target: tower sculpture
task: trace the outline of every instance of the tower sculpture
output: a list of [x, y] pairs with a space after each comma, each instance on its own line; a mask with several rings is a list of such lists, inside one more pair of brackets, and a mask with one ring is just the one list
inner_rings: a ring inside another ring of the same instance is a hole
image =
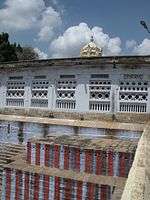
[[80, 54], [81, 57], [98, 57], [102, 56], [102, 49], [97, 47], [96, 42], [95, 44], [94, 38], [95, 37], [91, 36], [90, 42], [81, 49]]

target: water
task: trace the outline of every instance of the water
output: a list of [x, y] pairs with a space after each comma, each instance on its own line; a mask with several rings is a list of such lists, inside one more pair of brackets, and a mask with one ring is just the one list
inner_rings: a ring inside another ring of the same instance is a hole
[[54, 135], [71, 135], [76, 134], [87, 137], [88, 138], [101, 138], [110, 137], [110, 135], [116, 139], [127, 140], [137, 140], [141, 137], [141, 133], [137, 131], [130, 131], [116, 130], [111, 133], [111, 130], [104, 129], [90, 128], [79, 128], [77, 132], [75, 128], [70, 126], [52, 125], [47, 125], [35, 123], [27, 123], [15, 122], [1, 121], [0, 124], [0, 142], [3, 143], [22, 143], [23, 141], [24, 145], [28, 140], [29, 138], [36, 137], [44, 137], [51, 134]]

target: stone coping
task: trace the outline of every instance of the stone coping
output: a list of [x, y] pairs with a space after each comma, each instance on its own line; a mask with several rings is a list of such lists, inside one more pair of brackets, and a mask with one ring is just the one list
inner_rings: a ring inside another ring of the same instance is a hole
[[64, 126], [83, 127], [92, 128], [111, 129], [121, 130], [134, 131], [138, 131], [142, 132], [145, 126], [145, 124], [131, 123], [125, 123], [106, 121], [102, 121], [94, 120], [96, 121], [90, 120], [83, 120], [65, 119], [58, 119], [54, 118], [54, 119], [43, 117], [34, 117], [26, 116], [8, 115], [0, 114], [0, 120], [3, 121], [14, 121], [18, 122], [35, 123], [51, 125], [60, 125]]
[[82, 173], [70, 170], [59, 170], [61, 169], [47, 167], [41, 166], [30, 165], [25, 162], [25, 160], [18, 160], [14, 162], [5, 166], [5, 168], [7, 168], [15, 170], [20, 170], [24, 172], [34, 173], [47, 175], [52, 176], [60, 177], [68, 179], [73, 179], [79, 181], [88, 182], [96, 184], [102, 184], [106, 185], [123, 187], [125, 185], [126, 179], [127, 178], [119, 177], [114, 177], [108, 176], [96, 175], [85, 173], [82, 172]]
[[143, 134], [138, 143], [138, 145], [135, 156], [134, 161], [130, 170], [128, 177], [122, 196], [121, 200], [127, 200], [125, 199], [134, 200], [149, 200], [150, 198], [150, 183], [149, 174], [148, 176], [150, 169], [150, 121], [145, 127]]
[[132, 123], [140, 123], [138, 124], [147, 123], [150, 119], [150, 113], [110, 113], [90, 112], [79, 112], [67, 110], [66, 111], [58, 110], [50, 110], [47, 108], [27, 108], [9, 107], [3, 107], [5, 108], [0, 108], [0, 114], [3, 115], [14, 115], [28, 117], [35, 117], [53, 119], [68, 119], [86, 121], [86, 120], [91, 121], [107, 121], [111, 122]]
[[83, 58], [79, 57], [69, 58], [49, 59], [45, 60], [27, 60], [23, 61], [13, 62], [0, 63], [0, 69], [2, 70], [12, 68], [25, 68], [34, 67], [38, 68], [42, 66], [42, 67], [47, 66], [61, 66], [65, 67], [70, 66], [78, 66], [82, 67], [91, 65], [91, 66], [95, 65], [94, 66], [102, 67], [98, 64], [103, 64], [103, 65], [107, 64], [111, 64], [113, 68], [114, 63], [115, 64], [125, 64], [126, 69], [127, 68], [134, 64], [134, 69], [138, 67], [135, 64], [150, 64], [150, 57], [149, 55], [147, 56], [107, 56], [97, 57]]
[[137, 147], [138, 142], [134, 141], [125, 141], [117, 139], [102, 139], [104, 138], [98, 139], [88, 139], [84, 137], [76, 136], [70, 136], [66, 135], [60, 136], [52, 136], [51, 134], [51, 136], [44, 138], [35, 138], [29, 139], [30, 142], [36, 144], [41, 144], [54, 145], [54, 144], [67, 146], [72, 147], [81, 148], [87, 150], [96, 150], [109, 151], [122, 152], [129, 153], [127, 152], [134, 153]]

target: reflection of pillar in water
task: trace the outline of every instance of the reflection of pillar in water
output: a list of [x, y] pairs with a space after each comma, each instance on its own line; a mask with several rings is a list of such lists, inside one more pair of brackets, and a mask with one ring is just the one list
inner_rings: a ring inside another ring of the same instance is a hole
[[43, 124], [43, 137], [46, 137], [48, 135], [49, 129], [49, 125], [47, 124]]
[[7, 129], [7, 143], [10, 137], [11, 130], [11, 126], [12, 125], [8, 124]]
[[7, 133], [10, 134], [10, 130], [11, 128], [10, 124], [8, 124], [7, 129]]
[[23, 128], [23, 124], [24, 126], [23, 122], [19, 122], [18, 127], [19, 125], [18, 136], [18, 141], [21, 145], [24, 141], [24, 137]]
[[79, 135], [79, 127], [78, 126], [75, 126], [73, 127], [74, 131], [74, 135]]

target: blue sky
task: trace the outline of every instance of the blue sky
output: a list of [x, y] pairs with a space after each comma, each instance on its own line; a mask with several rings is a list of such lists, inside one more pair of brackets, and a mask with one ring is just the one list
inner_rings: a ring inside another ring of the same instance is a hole
[[82, 21], [87, 23], [91, 26], [102, 26], [106, 31], [106, 32], [110, 33], [115, 36], [115, 35], [119, 35], [123, 40], [132, 39], [141, 40], [146, 36], [146, 32], [144, 32], [139, 23], [140, 20], [143, 16], [150, 24], [150, 1], [148, 0], [88, 0], [90, 1], [84, 0], [77, 0], [73, 1], [69, 0], [64, 0], [64, 6], [66, 9], [66, 13], [67, 25], [70, 26], [73, 24], [78, 24]]
[[30, 45], [39, 50], [42, 57], [42, 51], [50, 57], [67, 57], [76, 56], [83, 45], [88, 42], [90, 35], [94, 35], [95, 41], [99, 47], [103, 47], [105, 55], [118, 54], [150, 54], [150, 36], [141, 26], [139, 22], [143, 17], [150, 26], [150, 0], [93, 0], [86, 1], [88, 0], [0, 0], [0, 21], [2, 22], [0, 25], [0, 31], [6, 31], [10, 33], [11, 41], [17, 41], [24, 45]]

